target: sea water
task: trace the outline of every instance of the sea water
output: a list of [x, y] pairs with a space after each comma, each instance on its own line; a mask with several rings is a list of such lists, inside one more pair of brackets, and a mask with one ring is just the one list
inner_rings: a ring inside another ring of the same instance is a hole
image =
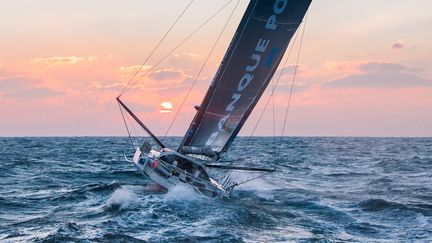
[[[271, 138], [238, 138], [224, 160], [234, 161], [241, 156], [240, 165], [271, 168], [278, 162], [277, 172], [240, 185], [229, 199], [211, 199], [203, 197], [187, 187], [179, 186], [168, 192], [137, 172], [133, 164], [124, 161], [123, 153], [127, 139], [118, 137], [54, 137], [50, 138], [0, 138], [0, 242], [32, 241], [43, 242], [191, 242], [199, 241], [220, 242], [342, 241], [359, 242], [432, 241], [432, 138], [349, 138], [327, 137], [292, 137], [282, 141]], [[234, 171], [231, 176], [234, 181], [241, 182], [260, 174]], [[182, 138], [170, 138], [166, 141], [175, 148]], [[215, 173], [216, 178], [221, 178], [223, 173]]]

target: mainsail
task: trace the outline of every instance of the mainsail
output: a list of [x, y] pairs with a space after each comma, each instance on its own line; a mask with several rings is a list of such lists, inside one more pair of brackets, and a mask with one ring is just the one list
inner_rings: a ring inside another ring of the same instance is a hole
[[289, 43], [301, 22], [312, 0], [251, 0], [217, 72], [185, 136], [179, 149], [180, 152], [202, 154], [211, 157], [215, 157], [226, 151], [240, 130], [269, 83], [280, 62]]

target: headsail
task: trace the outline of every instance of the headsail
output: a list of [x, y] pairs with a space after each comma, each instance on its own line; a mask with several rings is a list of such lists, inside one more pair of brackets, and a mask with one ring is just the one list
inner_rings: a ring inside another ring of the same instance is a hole
[[207, 151], [211, 149], [215, 154], [219, 154], [227, 150], [238, 133], [266, 88], [279, 64], [290, 41], [301, 22], [312, 0], [251, 0], [229, 47], [203, 101], [198, 110], [185, 136], [179, 149], [180, 152], [187, 153], [183, 148]]

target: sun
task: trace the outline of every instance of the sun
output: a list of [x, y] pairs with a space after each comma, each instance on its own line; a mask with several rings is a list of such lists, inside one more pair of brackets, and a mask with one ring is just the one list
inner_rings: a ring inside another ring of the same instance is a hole
[[164, 102], [163, 102], [159, 105], [161, 106], [160, 113], [168, 113], [172, 112], [173, 106], [171, 102], [166, 101]]

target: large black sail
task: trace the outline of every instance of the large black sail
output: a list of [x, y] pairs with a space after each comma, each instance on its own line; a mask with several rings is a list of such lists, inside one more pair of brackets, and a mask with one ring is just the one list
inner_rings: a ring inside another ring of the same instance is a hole
[[312, 0], [252, 0], [248, 6], [233, 39], [197, 113], [194, 118], [184, 138], [179, 150], [185, 153], [205, 154], [212, 157], [227, 150], [232, 141], [238, 133], [269, 83], [290, 41], [301, 22]]

